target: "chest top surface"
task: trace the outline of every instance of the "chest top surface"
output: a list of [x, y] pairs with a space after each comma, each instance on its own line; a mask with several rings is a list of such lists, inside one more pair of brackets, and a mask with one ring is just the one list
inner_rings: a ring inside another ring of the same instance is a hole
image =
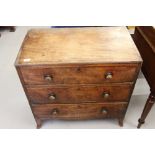
[[24, 65], [47, 64], [75, 64], [82, 63], [86, 64], [93, 63], [116, 63], [118, 62], [123, 63], [138, 62], [142, 60], [137, 49], [128, 31], [125, 27], [97, 27], [92, 28], [88, 27], [89, 28], [64, 28], [42, 29], [33, 29], [28, 32], [24, 40], [16, 61], [16, 65]]

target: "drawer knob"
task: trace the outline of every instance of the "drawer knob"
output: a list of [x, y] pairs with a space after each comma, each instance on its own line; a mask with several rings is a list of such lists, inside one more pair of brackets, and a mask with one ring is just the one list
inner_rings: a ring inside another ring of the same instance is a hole
[[58, 109], [53, 109], [51, 112], [52, 115], [57, 115], [59, 113]]
[[77, 69], [77, 72], [81, 72], [81, 68], [79, 66]]
[[113, 76], [112, 72], [108, 72], [105, 74], [105, 78], [108, 79], [112, 79], [113, 77]]
[[109, 92], [104, 92], [103, 95], [104, 98], [109, 98], [110, 94]]
[[107, 110], [103, 108], [101, 111], [102, 114], [107, 114], [109, 112]]
[[56, 95], [54, 94], [49, 94], [49, 100], [55, 100], [56, 99]]
[[44, 78], [45, 80], [49, 82], [53, 80], [53, 77], [49, 75], [45, 75]]

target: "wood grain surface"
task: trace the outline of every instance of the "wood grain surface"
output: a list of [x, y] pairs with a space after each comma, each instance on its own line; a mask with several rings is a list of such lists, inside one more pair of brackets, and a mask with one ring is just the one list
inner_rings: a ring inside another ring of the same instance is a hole
[[134, 86], [141, 66], [141, 58], [134, 43], [131, 38], [129, 33], [125, 27], [87, 27], [83, 28], [39, 29], [30, 30], [26, 36], [16, 60], [15, 65], [17, 70], [25, 92], [27, 96], [33, 114], [37, 124], [37, 128], [41, 127], [43, 119], [72, 119], [76, 120], [81, 119], [110, 118], [114, 118], [118, 119], [119, 125], [123, 127], [123, 121]]
[[[117, 84], [111, 85], [113, 84], [107, 85], [109, 84], [105, 85], [59, 85], [61, 86], [55, 85], [51, 86], [31, 87], [27, 87], [27, 91], [29, 96], [32, 103], [56, 103], [56, 102], [61, 103], [76, 103], [87, 102], [85, 103], [94, 102], [116, 101], [122, 101], [127, 102], [129, 98], [130, 94], [130, 90], [133, 88], [132, 84], [121, 85]], [[49, 97], [53, 94], [55, 97], [55, 99], [51, 100]], [[110, 96], [106, 97], [105, 98], [105, 94], [107, 94]]]
[[126, 63], [131, 62], [137, 62], [141, 61], [141, 58], [136, 47], [131, 38], [128, 31], [125, 27], [105, 27], [99, 28], [76, 28], [72, 29], [66, 28], [56, 29], [58, 28], [50, 29], [37, 29], [29, 31], [25, 39], [21, 48], [21, 51], [17, 58], [16, 65], [51, 64], [71, 64], [82, 63], [91, 64], [95, 63], [124, 62]]
[[[111, 64], [105, 65], [103, 64], [99, 66], [85, 65], [84, 65], [78, 64], [80, 65], [68, 66], [57, 66], [59, 67], [51, 66], [40, 66], [34, 67], [36, 66], [30, 67], [21, 67], [21, 72], [24, 78], [24, 82], [26, 85], [47, 84], [97, 84], [109, 83], [118, 82], [133, 82], [134, 79], [136, 74], [137, 74], [137, 70], [138, 64]], [[108, 79], [107, 76], [108, 72], [112, 74], [112, 78]], [[50, 76], [52, 80], [48, 81], [45, 78], [46, 76]]]
[[[69, 120], [74, 119], [78, 120], [79, 119], [87, 119], [106, 118], [120, 118], [124, 116], [126, 110], [127, 104], [125, 103], [120, 103], [118, 102], [113, 104], [109, 103], [105, 103], [91, 104], [53, 104], [45, 104], [38, 106], [34, 106], [33, 109], [35, 115], [40, 118], [44, 119], [48, 119], [52, 118], [56, 119], [67, 119]], [[56, 111], [55, 113], [53, 112]]]

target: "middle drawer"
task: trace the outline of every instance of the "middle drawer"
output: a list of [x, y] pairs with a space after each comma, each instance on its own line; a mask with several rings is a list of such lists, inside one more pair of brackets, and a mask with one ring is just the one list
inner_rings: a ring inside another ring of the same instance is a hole
[[127, 102], [129, 99], [133, 85], [131, 84], [121, 84], [123, 85], [116, 84], [112, 84], [110, 85], [66, 85], [60, 86], [56, 85], [50, 86], [27, 86], [26, 88], [31, 102], [34, 103], [38, 104], [41, 103], [75, 103], [86, 102], [84, 103], [91, 102], [95, 102], [114, 101], [122, 101]]

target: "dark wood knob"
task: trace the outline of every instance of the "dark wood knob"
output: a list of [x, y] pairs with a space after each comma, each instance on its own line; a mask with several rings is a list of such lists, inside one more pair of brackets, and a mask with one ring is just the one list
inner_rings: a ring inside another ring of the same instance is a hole
[[112, 72], [107, 72], [105, 75], [105, 79], [112, 79], [113, 77], [113, 76]]
[[59, 111], [58, 109], [54, 109], [51, 111], [51, 115], [56, 115], [60, 112]]
[[109, 98], [110, 94], [109, 92], [104, 92], [103, 95], [104, 98]]
[[50, 75], [45, 75], [44, 78], [46, 81], [51, 82], [53, 79], [54, 78]]
[[81, 68], [79, 66], [77, 69], [77, 72], [81, 72]]
[[107, 114], [109, 112], [107, 110], [103, 108], [101, 111], [102, 114]]
[[56, 95], [52, 93], [53, 94], [49, 94], [49, 98], [48, 96], [49, 100], [55, 100], [56, 99]]

